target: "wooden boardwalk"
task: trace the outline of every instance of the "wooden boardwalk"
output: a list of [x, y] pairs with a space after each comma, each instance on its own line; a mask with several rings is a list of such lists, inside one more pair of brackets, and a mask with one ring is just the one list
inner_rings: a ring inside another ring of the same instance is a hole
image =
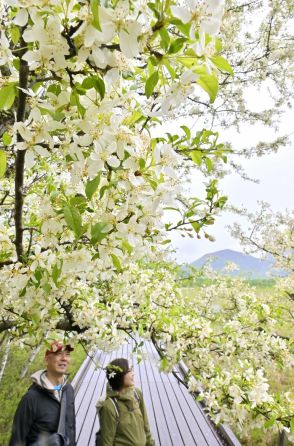
[[[182, 384], [178, 382], [174, 375], [159, 372], [157, 364], [159, 357], [155, 348], [151, 342], [145, 342], [143, 347], [144, 359], [138, 364], [132, 357], [132, 348], [130, 344], [126, 344], [117, 351], [111, 353], [97, 352], [96, 358], [103, 368], [113, 359], [117, 357], [127, 357], [134, 366], [136, 385], [142, 389], [149, 419], [151, 430], [157, 446], [218, 446], [224, 444], [202, 410], [201, 406], [197, 403]], [[73, 381], [76, 395], [77, 439], [77, 446], [95, 446], [95, 434], [99, 427], [95, 404], [99, 397], [105, 395], [106, 379], [105, 372], [101, 369], [96, 370], [93, 361], [86, 359]]]

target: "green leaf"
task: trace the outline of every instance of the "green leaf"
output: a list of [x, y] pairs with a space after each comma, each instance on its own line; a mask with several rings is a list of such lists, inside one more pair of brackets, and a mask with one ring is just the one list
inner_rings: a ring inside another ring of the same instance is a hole
[[169, 363], [169, 362], [166, 356], [165, 356], [161, 359], [160, 364], [160, 371], [164, 371], [168, 369]]
[[105, 94], [105, 86], [104, 81], [100, 77], [96, 75], [97, 76], [92, 76], [88, 77], [82, 82], [81, 87], [86, 90], [93, 88], [98, 92], [102, 100], [104, 98]]
[[131, 115], [123, 120], [122, 124], [128, 126], [130, 126], [141, 119], [143, 116], [141, 112], [137, 110], [135, 110], [132, 115]]
[[173, 54], [179, 52], [182, 48], [184, 44], [187, 40], [186, 38], [178, 38], [171, 42], [168, 52], [169, 54]]
[[266, 429], [274, 425], [274, 424], [276, 420], [276, 418], [274, 417], [272, 417], [266, 421], [264, 425], [264, 429], [265, 427]]
[[89, 77], [88, 77], [83, 80], [82, 84], [82, 88], [86, 89], [87, 90], [93, 88], [95, 88], [95, 77], [93, 76]]
[[113, 264], [117, 271], [119, 272], [123, 271], [122, 270], [121, 264], [119, 259], [116, 255], [112, 254], [111, 255], [113, 262]]
[[58, 280], [60, 276], [61, 272], [61, 268], [59, 268], [57, 264], [55, 264], [52, 269], [52, 278], [56, 286], [58, 285]]
[[97, 223], [93, 226], [91, 228], [91, 242], [92, 244], [96, 244], [97, 242], [101, 242], [106, 236], [107, 238], [108, 231], [107, 226], [108, 224], [107, 223], [102, 221]]
[[208, 93], [210, 98], [210, 102], [214, 102], [215, 99], [217, 95], [218, 89], [218, 80], [216, 76], [207, 74], [202, 74], [198, 80], [196, 81], [201, 87], [204, 90]]
[[104, 82], [101, 78], [97, 76], [95, 84], [95, 88], [99, 93], [102, 101], [103, 97], [104, 99], [105, 93], [105, 86]]
[[100, 24], [99, 16], [99, 12], [100, 0], [91, 0], [90, 3], [90, 5], [93, 17], [93, 21], [92, 23], [95, 28], [100, 31], [102, 31]]
[[215, 47], [217, 52], [220, 53], [222, 50], [222, 42], [220, 38], [215, 38]]
[[93, 195], [96, 191], [98, 187], [100, 182], [101, 175], [100, 173], [92, 180], [88, 181], [85, 188], [85, 192], [88, 199], [91, 200], [91, 199]]
[[191, 158], [198, 166], [201, 166], [202, 162], [202, 156], [201, 152], [197, 150], [194, 150], [190, 152]]
[[50, 293], [52, 289], [51, 285], [47, 282], [47, 284], [46, 282], [43, 286], [44, 291], [48, 294]]
[[12, 63], [16, 70], [19, 71], [20, 67], [20, 60], [18, 57], [17, 59], [13, 59]]
[[160, 19], [160, 13], [156, 8], [155, 4], [151, 2], [148, 2], [147, 4], [149, 8], [153, 11], [154, 14], [157, 19]]
[[190, 221], [191, 225], [196, 233], [200, 233], [199, 232], [201, 228], [201, 225], [197, 222]]
[[172, 0], [165, 0], [165, 5], [164, 10], [165, 12], [169, 10], [167, 9], [169, 9], [172, 2], [170, 1]]
[[10, 33], [11, 39], [14, 45], [16, 45], [18, 43], [20, 36], [20, 32], [19, 27], [15, 26], [12, 26], [10, 30]]
[[179, 127], [182, 128], [186, 135], [187, 139], [190, 139], [191, 135], [191, 131], [190, 130], [187, 126], [183, 125]]
[[15, 84], [11, 84], [4, 87], [0, 90], [0, 110], [7, 110], [11, 108], [14, 102], [16, 94], [16, 91]]
[[220, 56], [214, 56], [210, 58], [210, 59], [216, 67], [223, 71], [232, 75], [234, 75], [234, 72], [232, 68], [228, 62], [227, 61], [227, 60]]
[[6, 153], [2, 150], [0, 150], [0, 177], [1, 179], [4, 175], [6, 171], [7, 162], [6, 157]]
[[78, 239], [81, 236], [82, 232], [82, 221], [81, 216], [79, 212], [75, 207], [71, 206], [65, 206], [63, 210], [64, 210], [64, 217], [66, 222], [68, 226], [75, 234]]
[[147, 80], [145, 86], [145, 95], [146, 95], [148, 99], [152, 94], [157, 83], [159, 79], [159, 76], [157, 71], [156, 70]]
[[172, 66], [171, 65], [169, 61], [165, 56], [162, 60], [163, 63], [166, 67], [170, 74], [173, 80], [174, 78], [175, 80], [176, 74], [176, 73]]
[[145, 168], [146, 164], [146, 160], [142, 158], [140, 158], [139, 161], [139, 165], [141, 170], [143, 170]]
[[70, 105], [75, 106], [77, 106], [78, 111], [81, 116], [83, 117], [85, 113], [86, 109], [82, 106], [80, 102], [79, 95], [76, 89], [74, 89], [71, 94], [70, 101]]
[[176, 26], [181, 32], [181, 33], [185, 35], [189, 38], [190, 38], [190, 34], [191, 22], [186, 24], [183, 24], [180, 19], [178, 19], [174, 18], [170, 20], [170, 23]]
[[52, 93], [57, 96], [61, 93], [61, 86], [59, 84], [55, 83], [48, 85], [47, 91]]
[[163, 49], [166, 50], [168, 49], [170, 41], [169, 33], [168, 32], [165, 28], [161, 28], [159, 32], [161, 39], [161, 44], [160, 44]]
[[41, 268], [39, 267], [37, 267], [34, 274], [36, 280], [38, 284], [39, 284], [42, 278], [43, 273]]
[[11, 143], [12, 139], [10, 135], [6, 132], [2, 135], [2, 140], [4, 145], [7, 146], [9, 146]]
[[207, 171], [210, 172], [213, 170], [213, 165], [214, 167], [212, 160], [209, 158], [205, 158], [206, 168], [207, 166]]
[[133, 248], [129, 243], [127, 240], [123, 240], [121, 244], [121, 245], [123, 252], [127, 252], [125, 253], [131, 254], [133, 252]]

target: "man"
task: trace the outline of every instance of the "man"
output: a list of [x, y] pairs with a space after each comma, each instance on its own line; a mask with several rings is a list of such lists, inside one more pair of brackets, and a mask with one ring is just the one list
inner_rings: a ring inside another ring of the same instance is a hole
[[62, 395], [66, 394], [65, 431], [65, 446], [75, 446], [75, 423], [74, 392], [72, 387], [67, 381], [66, 372], [70, 362], [70, 352], [74, 349], [69, 345], [64, 345], [57, 341], [50, 343], [50, 347], [45, 353], [46, 370], [41, 370], [32, 375], [33, 383], [21, 400], [15, 414], [13, 425], [12, 434], [10, 441], [9, 446], [47, 446], [50, 434], [57, 433], [59, 423]]

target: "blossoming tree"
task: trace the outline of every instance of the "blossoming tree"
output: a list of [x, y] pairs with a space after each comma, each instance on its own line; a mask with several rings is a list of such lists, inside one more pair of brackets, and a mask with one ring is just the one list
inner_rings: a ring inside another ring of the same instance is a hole
[[[181, 297], [169, 267], [155, 267], [169, 242], [169, 232], [175, 229], [199, 235], [211, 224], [227, 200], [220, 193], [215, 179], [206, 183], [206, 197], [187, 197], [183, 186], [187, 170], [192, 165], [212, 174], [215, 162], [226, 162], [228, 150], [218, 142], [218, 134], [201, 128], [194, 134], [184, 125], [179, 134], [163, 134], [154, 138], [152, 130], [185, 104], [186, 98], [198, 90], [203, 90], [211, 102], [216, 99], [219, 76], [232, 75], [232, 69], [222, 55], [219, 34], [224, 4], [219, 0], [205, 0], [200, 4], [190, 1], [187, 9], [181, 1], [145, 1], [53, 0], [5, 0], [1, 5], [0, 94], [1, 132], [0, 165], [0, 332], [14, 342], [35, 344], [59, 330], [78, 340], [109, 348], [133, 333], [150, 336], [168, 350], [162, 361], [162, 367], [170, 367], [182, 357], [186, 359], [197, 382], [202, 368], [203, 397], [209, 402], [211, 414], [225, 420], [230, 409], [237, 410], [240, 398], [253, 407], [266, 411], [273, 401], [268, 395], [262, 372], [258, 372], [261, 359], [269, 361], [272, 354], [289, 363], [288, 351], [282, 342], [274, 342], [268, 330], [261, 337], [255, 330], [239, 348], [245, 354], [246, 346], [256, 350], [269, 343], [251, 373], [244, 364], [235, 365], [239, 338], [234, 330], [245, 330], [248, 313], [255, 314], [258, 323], [267, 309], [247, 299], [241, 289], [237, 305], [243, 310], [231, 320], [224, 315], [225, 333], [214, 333], [209, 324], [210, 313], [195, 313], [188, 301]], [[222, 374], [210, 349], [215, 348], [228, 358], [233, 350], [236, 354]], [[277, 414], [277, 423], [288, 423], [287, 402]], [[179, 218], [167, 219], [166, 210], [172, 211]], [[198, 347], [199, 359], [190, 354]], [[153, 268], [146, 268], [147, 260], [154, 262]], [[236, 377], [242, 368], [242, 383]], [[196, 385], [191, 375], [190, 388]]]
[[[291, 1], [283, 0], [278, 2], [267, 0], [261, 2], [253, 0], [244, 2], [237, 0], [226, 0], [225, 9], [221, 28], [223, 52], [227, 57], [234, 72], [234, 78], [225, 74], [219, 81], [219, 91], [216, 101], [210, 103], [197, 89], [190, 97], [184, 108], [178, 111], [178, 115], [192, 114], [209, 125], [242, 129], [242, 124], [264, 126], [264, 131], [255, 142], [242, 141], [240, 154], [247, 157], [266, 154], [275, 151], [289, 143], [289, 131], [280, 129], [280, 125], [283, 115], [291, 109], [293, 81], [292, 70], [294, 53], [292, 35], [294, 7]], [[210, 57], [213, 50], [213, 43], [198, 46], [198, 54], [208, 56], [207, 64], [211, 65], [219, 62]], [[275, 129], [275, 134], [268, 133], [267, 129]]]
[[[195, 89], [203, 89], [213, 102], [217, 94], [218, 78], [223, 72], [231, 73], [231, 67], [220, 54], [221, 47], [218, 35], [223, 11], [223, 2], [207, 0], [200, 6], [191, 3], [189, 13], [182, 17], [185, 10], [181, 2], [161, 1], [146, 3], [142, 1], [55, 0], [43, 1], [8, 0], [1, 3], [1, 36], [0, 67], [2, 75], [0, 94], [1, 126], [0, 171], [1, 176], [0, 265], [1, 331], [9, 330], [14, 339], [38, 339], [51, 329], [60, 329], [79, 334], [88, 340], [111, 339], [119, 327], [107, 287], [130, 261], [157, 254], [159, 247], [168, 243], [168, 232], [174, 229], [199, 233], [214, 220], [214, 216], [227, 200], [219, 194], [215, 179], [206, 185], [206, 197], [185, 198], [183, 183], [187, 166], [195, 164], [211, 172], [214, 158], [226, 162], [226, 148], [217, 141], [217, 133], [200, 129], [194, 136], [186, 126], [178, 134], [163, 134], [156, 138], [152, 137], [152, 126], [158, 125], [178, 108]], [[213, 42], [215, 50], [211, 56], [219, 63], [211, 67], [207, 56], [198, 54], [198, 45]], [[162, 220], [166, 208], [172, 209], [179, 217], [175, 223]], [[129, 326], [134, 327], [131, 299], [129, 305]]]

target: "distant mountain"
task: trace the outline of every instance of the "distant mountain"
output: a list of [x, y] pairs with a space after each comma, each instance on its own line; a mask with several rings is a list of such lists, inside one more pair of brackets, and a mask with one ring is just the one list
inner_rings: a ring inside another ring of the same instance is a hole
[[[191, 265], [197, 268], [201, 268], [205, 263], [209, 262], [213, 270], [232, 276], [240, 275], [247, 278], [258, 279], [265, 279], [274, 276], [284, 276], [286, 272], [274, 270], [273, 267], [274, 262], [273, 258], [269, 257], [266, 259], [261, 259], [233, 250], [227, 249], [207, 254], [192, 263]], [[235, 263], [239, 270], [230, 271], [226, 271], [226, 266], [230, 262]]]

